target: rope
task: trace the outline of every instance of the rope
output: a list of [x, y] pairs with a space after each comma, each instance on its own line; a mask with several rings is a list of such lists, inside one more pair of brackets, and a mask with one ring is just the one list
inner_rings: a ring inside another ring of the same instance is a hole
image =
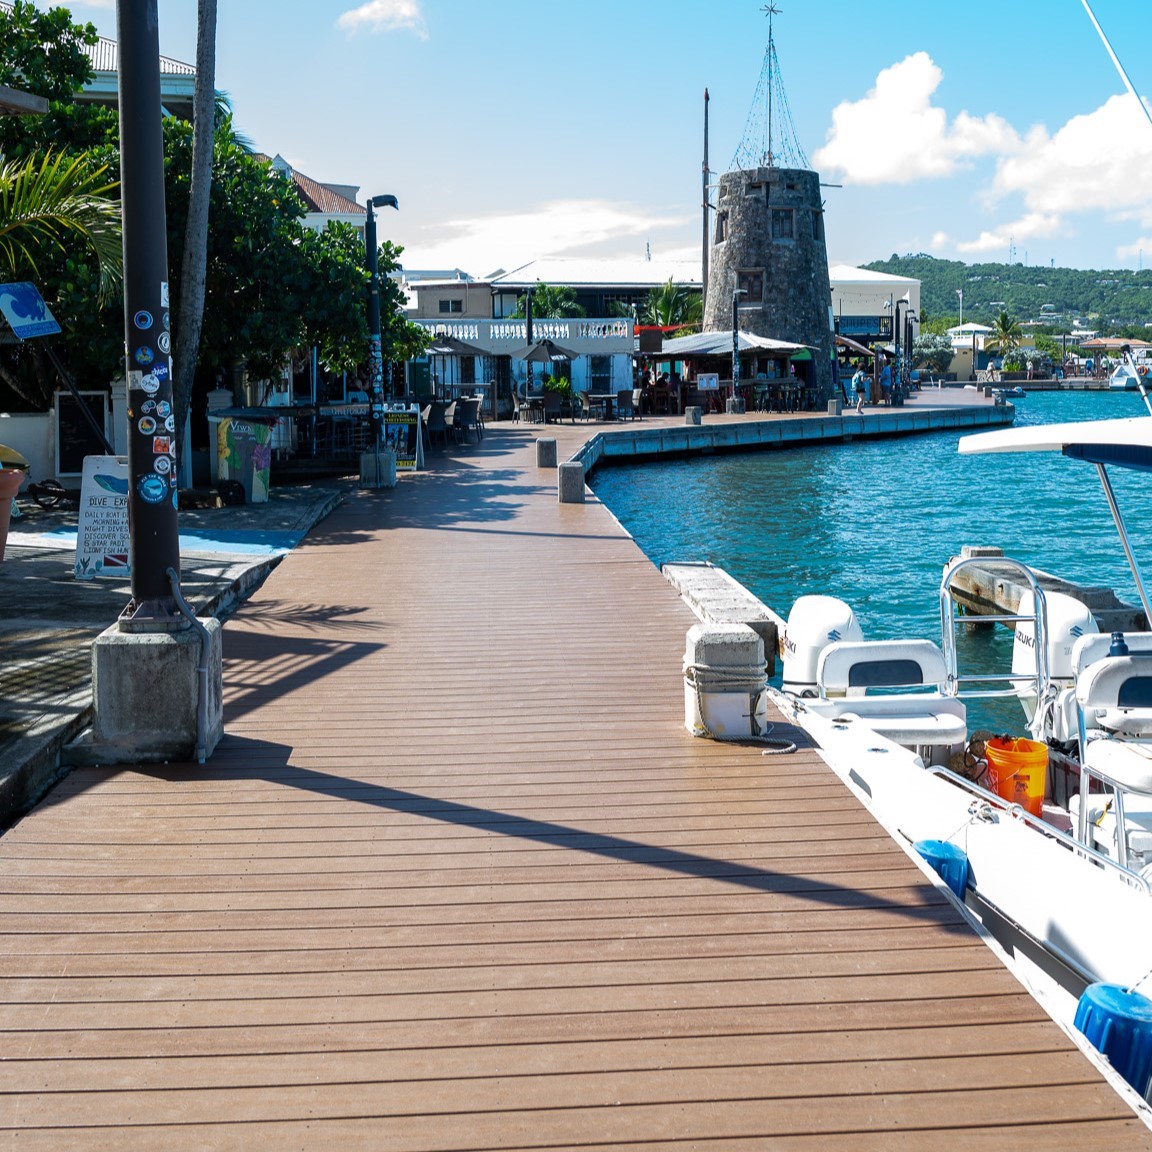
[[1127, 988], [1126, 991], [1130, 993], [1134, 992], [1138, 987], [1152, 977], [1152, 968], [1145, 975]]
[[[700, 719], [696, 732], [717, 741], [752, 741], [766, 745], [762, 750], [762, 755], [783, 755], [797, 752], [797, 743], [786, 738], [769, 736], [776, 726], [769, 724], [762, 733], [754, 732], [747, 736], [729, 737], [719, 735], [712, 731], [705, 720], [702, 698], [702, 680], [709, 680], [709, 686], [723, 686], [736, 691], [747, 691], [749, 696], [749, 715], [754, 728], [756, 724], [756, 702], [765, 685], [762, 678], [758, 681], [745, 671], [730, 672], [720, 669], [697, 665], [686, 665], [684, 669], [685, 678], [694, 689], [698, 714]], [[762, 673], [766, 666], [760, 665]]]

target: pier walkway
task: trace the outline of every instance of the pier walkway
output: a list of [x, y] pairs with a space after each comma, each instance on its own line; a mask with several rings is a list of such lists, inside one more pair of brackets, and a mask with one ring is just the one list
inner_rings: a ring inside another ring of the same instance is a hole
[[[555, 472], [535, 469], [534, 427], [504, 426], [391, 491], [353, 494], [293, 551], [225, 628], [226, 737], [209, 764], [76, 770], [0, 841], [0, 1147], [51, 1149], [679, 1149], [1128, 1149], [1152, 1146], [1152, 1134], [809, 748], [787, 757], [692, 738], [684, 731], [681, 657], [692, 614], [601, 505], [558, 505]], [[550, 427], [564, 460], [588, 437], [587, 428]]]

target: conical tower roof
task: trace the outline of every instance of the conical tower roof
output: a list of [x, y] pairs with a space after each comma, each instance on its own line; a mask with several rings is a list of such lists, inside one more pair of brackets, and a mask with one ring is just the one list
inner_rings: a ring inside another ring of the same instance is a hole
[[774, 17], [783, 11], [770, 1], [762, 9], [769, 18], [769, 36], [760, 76], [744, 131], [728, 171], [751, 170], [768, 167], [810, 169], [810, 164], [799, 141], [788, 103], [774, 41]]

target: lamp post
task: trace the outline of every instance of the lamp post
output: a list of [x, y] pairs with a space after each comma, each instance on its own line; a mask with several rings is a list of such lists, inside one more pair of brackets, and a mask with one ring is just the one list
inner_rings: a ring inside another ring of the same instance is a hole
[[383, 426], [383, 366], [381, 344], [381, 322], [379, 289], [378, 256], [374, 207], [390, 206], [398, 210], [398, 201], [394, 195], [383, 194], [369, 198], [366, 205], [365, 240], [367, 270], [369, 275], [368, 294], [369, 362], [370, 390], [370, 419], [376, 459], [375, 483], [378, 487], [381, 482], [379, 459]]
[[163, 630], [184, 622], [179, 615], [168, 571], [180, 572], [171, 368], [163, 146], [156, 0], [118, 0], [119, 74], [125, 330], [127, 359], [130, 558], [132, 601], [124, 615], [137, 630]]
[[964, 293], [963, 289], [957, 289], [956, 291], [959, 298], [960, 313], [959, 326], [963, 327], [963, 311]]
[[910, 312], [912, 308], [907, 294], [902, 298], [894, 303], [894, 348], [895, 370], [895, 384], [898, 388], [903, 381], [905, 369], [904, 361], [909, 349], [909, 341], [905, 338], [903, 348], [901, 343], [902, 333], [900, 310], [902, 305]]
[[732, 394], [726, 406], [727, 412], [739, 414], [744, 412], [745, 406], [742, 398], [738, 392], [740, 377], [738, 311], [740, 297], [747, 294], [747, 290], [737, 288], [733, 290], [732, 303]]

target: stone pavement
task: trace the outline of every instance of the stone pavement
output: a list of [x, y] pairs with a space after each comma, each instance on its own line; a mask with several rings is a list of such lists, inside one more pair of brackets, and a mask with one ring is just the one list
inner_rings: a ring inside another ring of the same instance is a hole
[[[25, 496], [18, 501], [23, 517], [12, 521], [0, 576], [0, 829], [29, 808], [62, 773], [58, 766], [60, 750], [89, 726], [91, 719], [91, 646], [94, 639], [117, 619], [131, 597], [129, 577], [78, 581], [73, 574], [77, 508], [74, 504], [44, 510]], [[258, 588], [280, 559], [341, 501], [351, 482], [327, 478], [323, 483], [273, 488], [268, 503], [231, 507], [186, 509], [179, 512], [182, 592], [198, 615], [226, 618], [240, 602]]]

